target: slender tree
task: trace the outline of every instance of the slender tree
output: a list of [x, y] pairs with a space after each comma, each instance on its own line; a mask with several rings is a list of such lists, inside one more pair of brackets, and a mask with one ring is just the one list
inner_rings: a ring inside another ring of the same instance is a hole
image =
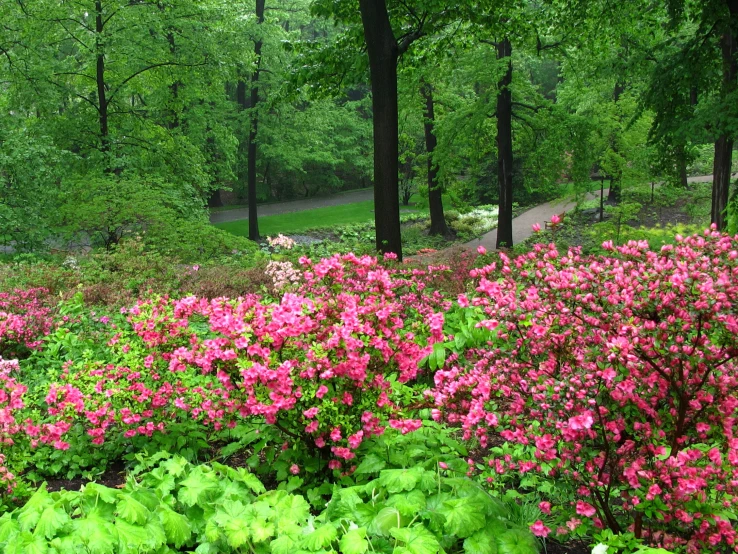
[[513, 246], [512, 213], [513, 179], [512, 107], [512, 92], [511, 88], [513, 72], [512, 57], [512, 46], [510, 40], [506, 37], [497, 44], [497, 59], [507, 66], [498, 84], [497, 101], [497, 136], [499, 201], [498, 228], [496, 248], [505, 247], [509, 248]]
[[438, 164], [434, 157], [437, 145], [437, 138], [434, 131], [435, 121], [435, 111], [433, 89], [429, 82], [421, 79], [421, 94], [425, 102], [424, 123], [424, 130], [426, 149], [428, 157], [427, 166], [427, 178], [430, 216], [431, 220], [429, 234], [447, 236], [451, 233], [446, 223], [444, 215], [442, 196], [442, 189], [438, 180]]

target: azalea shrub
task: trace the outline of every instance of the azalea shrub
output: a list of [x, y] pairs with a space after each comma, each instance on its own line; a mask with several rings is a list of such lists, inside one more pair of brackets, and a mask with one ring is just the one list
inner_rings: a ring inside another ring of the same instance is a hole
[[[426, 285], [430, 272], [387, 267], [374, 258], [346, 255], [315, 261], [302, 259], [303, 272], [293, 291], [276, 298], [253, 295], [232, 299], [150, 297], [122, 310], [125, 320], [113, 322], [106, 318], [96, 318], [94, 340], [105, 348], [96, 350], [84, 341], [67, 360], [63, 355], [80, 339], [67, 329], [58, 329], [65, 349], [43, 395], [43, 406], [24, 421], [23, 430], [33, 448], [45, 444], [62, 450], [71, 447], [66, 436], [74, 426], [83, 426], [91, 444], [167, 432], [173, 423], [194, 420], [217, 430], [234, 426], [243, 419], [273, 425], [301, 450], [308, 449], [323, 458], [331, 469], [350, 469], [356, 450], [366, 438], [381, 434], [388, 425], [407, 433], [421, 426], [406, 407], [415, 396], [411, 386], [419, 373], [419, 361], [429, 353], [433, 343], [442, 340], [443, 314], [449, 303]], [[67, 319], [72, 327], [87, 316], [78, 315]], [[94, 324], [88, 321], [85, 325], [87, 335]]]
[[0, 497], [5, 493], [11, 493], [15, 487], [16, 479], [11, 469], [6, 466], [7, 458], [3, 453], [8, 451], [14, 445], [14, 437], [20, 432], [20, 422], [15, 418], [24, 405], [22, 397], [27, 388], [18, 380], [18, 360], [0, 360], [0, 445], [2, 449], [0, 453]]
[[40, 346], [42, 337], [50, 331], [52, 323], [52, 311], [48, 304], [48, 290], [41, 288], [26, 289], [16, 289], [10, 292], [0, 292], [0, 355], [13, 356], [24, 355]]
[[538, 245], [529, 253], [510, 260], [504, 253], [474, 273], [477, 292], [459, 299], [464, 318], [455, 318], [454, 337], [438, 350], [454, 350], [435, 374], [434, 418], [461, 427], [466, 439], [475, 439], [486, 452], [486, 478], [496, 489], [534, 490], [544, 497], [539, 507], [545, 515], [531, 528], [537, 535], [582, 536], [599, 527], [630, 534], [650, 544], [693, 552], [738, 550], [733, 522], [738, 489], [738, 240], [709, 230], [703, 236], [677, 237], [677, 242], [653, 252], [645, 241], [618, 247], [606, 242], [607, 256], [583, 257], [573, 249], [562, 256], [554, 245]]

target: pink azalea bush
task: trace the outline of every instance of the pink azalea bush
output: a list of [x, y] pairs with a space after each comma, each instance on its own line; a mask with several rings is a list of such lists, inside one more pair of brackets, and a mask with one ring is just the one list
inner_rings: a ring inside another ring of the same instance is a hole
[[15, 475], [6, 467], [7, 457], [1, 452], [8, 450], [14, 443], [14, 437], [21, 431], [21, 424], [16, 418], [17, 414], [24, 408], [23, 396], [27, 389], [15, 376], [19, 370], [18, 360], [6, 360], [0, 359], [0, 448], [0, 493], [4, 492], [11, 493], [15, 486]]
[[51, 310], [46, 304], [47, 290], [40, 288], [24, 290], [17, 289], [11, 292], [0, 292], [0, 353], [5, 352], [16, 356], [20, 350], [26, 349], [31, 350], [40, 348], [42, 338], [50, 331], [52, 323], [52, 315]]
[[[561, 520], [560, 534], [589, 524], [619, 532], [628, 530], [650, 543], [695, 553], [727, 548], [738, 551], [736, 531], [730, 518], [738, 500], [738, 240], [707, 230], [705, 236], [677, 237], [678, 243], [653, 252], [644, 241], [616, 248], [606, 243], [612, 255], [583, 258], [574, 250], [562, 256], [554, 246], [537, 245], [532, 252], [512, 260], [500, 253], [499, 260], [475, 272], [477, 295], [469, 302], [484, 313], [476, 326], [490, 331], [488, 347], [457, 353], [435, 376], [435, 417], [461, 426], [467, 439], [476, 438], [483, 447], [490, 446], [489, 480], [505, 487], [532, 471], [555, 485], [540, 491], [549, 495], [545, 510]], [[532, 531], [542, 536], [551, 530], [539, 520]], [[500, 437], [517, 448], [498, 447]]]
[[168, 423], [183, 416], [217, 428], [234, 425], [239, 418], [257, 418], [279, 427], [288, 435], [312, 448], [323, 449], [333, 457], [332, 468], [356, 457], [354, 451], [370, 436], [380, 434], [388, 424], [406, 433], [418, 428], [421, 423], [407, 417], [399, 402], [397, 384], [416, 380], [419, 361], [429, 353], [433, 343], [442, 340], [443, 312], [449, 305], [427, 287], [428, 272], [416, 270], [389, 270], [372, 257], [357, 257], [350, 254], [312, 262], [305, 258], [299, 286], [276, 302], [253, 295], [235, 299], [171, 298], [162, 297], [143, 300], [127, 310], [128, 326], [113, 330], [106, 359], [71, 360], [47, 393], [48, 416], [41, 422], [26, 424], [25, 430], [35, 444], [46, 443], [65, 449], [64, 435], [73, 423], [83, 423], [94, 444], [102, 444], [113, 430], [129, 437], [165, 431]]

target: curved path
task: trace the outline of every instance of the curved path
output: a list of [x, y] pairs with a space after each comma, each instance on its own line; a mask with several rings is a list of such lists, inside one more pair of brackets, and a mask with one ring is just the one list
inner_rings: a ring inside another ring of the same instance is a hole
[[[327, 196], [283, 202], [259, 205], [257, 207], [259, 217], [291, 213], [325, 207], [328, 207], [374, 200], [374, 190], [370, 188]], [[212, 224], [248, 219], [248, 207], [210, 213], [210, 220]]]
[[[538, 223], [543, 227], [545, 222], [550, 220], [552, 215], [572, 210], [577, 204], [576, 200], [572, 198], [560, 199], [537, 206], [521, 214], [513, 220], [513, 245], [518, 244], [533, 235], [532, 225]], [[497, 229], [494, 229], [481, 237], [463, 244], [463, 248], [470, 249], [476, 249], [480, 244], [490, 251], [496, 249]], [[712, 175], [691, 177], [687, 179], [689, 183], [712, 182]], [[587, 193], [585, 200], [598, 199], [600, 195], [599, 191]], [[606, 187], [604, 194], [606, 199], [609, 191]]]

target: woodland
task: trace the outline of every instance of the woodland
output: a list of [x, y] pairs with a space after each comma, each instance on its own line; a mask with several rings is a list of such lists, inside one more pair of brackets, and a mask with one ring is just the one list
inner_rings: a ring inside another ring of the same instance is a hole
[[738, 0], [175, 0], [1, 0], [0, 5], [0, 551], [10, 554], [249, 553], [689, 554], [738, 552], [738, 197], [734, 149], [738, 130]]

